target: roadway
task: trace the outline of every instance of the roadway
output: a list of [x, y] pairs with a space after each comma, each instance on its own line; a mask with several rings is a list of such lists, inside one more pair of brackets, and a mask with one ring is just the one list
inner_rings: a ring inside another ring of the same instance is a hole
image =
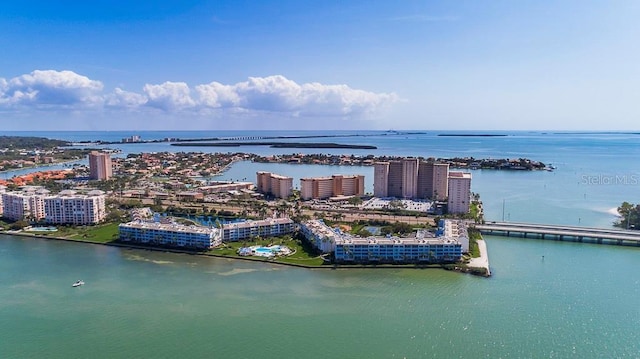
[[555, 236], [562, 240], [565, 237], [572, 237], [581, 240], [584, 238], [589, 238], [598, 240], [631, 241], [640, 244], [640, 232], [636, 231], [610, 229], [602, 228], [580, 227], [575, 226], [553, 225], [522, 223], [502, 222], [492, 222], [488, 223], [476, 225], [477, 229], [487, 234], [506, 234], [507, 236], [518, 233], [524, 236], [531, 234], [533, 235], [537, 234], [544, 238], [544, 236]]

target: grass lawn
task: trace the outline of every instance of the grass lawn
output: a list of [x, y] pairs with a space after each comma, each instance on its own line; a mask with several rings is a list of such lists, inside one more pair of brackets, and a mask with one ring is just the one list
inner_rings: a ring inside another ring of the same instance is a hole
[[118, 223], [109, 223], [93, 226], [79, 226], [74, 228], [70, 227], [59, 227], [58, 232], [51, 233], [50, 236], [63, 237], [69, 239], [89, 242], [102, 243], [108, 243], [117, 240], [118, 236]]
[[480, 257], [480, 253], [477, 241], [482, 239], [482, 236], [478, 230], [469, 228], [468, 232], [469, 236], [469, 254], [470, 254], [472, 258], [476, 258]]
[[267, 259], [263, 257], [254, 257], [250, 256], [241, 258], [256, 259], [254, 260], [259, 261], [296, 264], [310, 266], [321, 266], [324, 260], [315, 254], [309, 253], [299, 240], [278, 238], [268, 238], [263, 240], [251, 241], [227, 242], [220, 246], [207, 252], [207, 253], [229, 257], [242, 257], [237, 254], [238, 249], [242, 247], [258, 246], [281, 245], [287, 246], [296, 253], [286, 257], [278, 257], [274, 259]]

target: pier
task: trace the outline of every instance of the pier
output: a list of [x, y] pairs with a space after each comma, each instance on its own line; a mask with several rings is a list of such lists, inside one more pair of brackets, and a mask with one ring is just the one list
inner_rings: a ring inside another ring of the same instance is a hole
[[568, 241], [590, 243], [618, 245], [640, 246], [640, 231], [621, 230], [613, 229], [572, 226], [554, 225], [523, 223], [508, 222], [490, 222], [483, 224], [479, 224], [475, 226], [482, 234], [491, 235], [510, 236], [526, 238], [545, 239], [560, 241]]

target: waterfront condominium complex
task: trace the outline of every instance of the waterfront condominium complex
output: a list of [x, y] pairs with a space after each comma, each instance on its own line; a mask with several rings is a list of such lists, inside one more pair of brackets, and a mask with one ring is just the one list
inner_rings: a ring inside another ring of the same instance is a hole
[[27, 188], [20, 192], [10, 192], [2, 193], [2, 214], [4, 218], [15, 221], [27, 219], [29, 220], [38, 221], [45, 218], [44, 198], [50, 192], [43, 189]]
[[293, 233], [295, 229], [295, 223], [290, 218], [283, 217], [279, 218], [269, 218], [262, 220], [251, 220], [240, 222], [222, 224], [222, 241], [236, 241], [250, 239], [258, 237], [266, 238], [267, 237], [278, 236], [286, 234]]
[[95, 151], [93, 151], [88, 156], [89, 160], [89, 164], [90, 174], [89, 178], [93, 180], [106, 180], [112, 177], [112, 162], [109, 154]]
[[261, 171], [257, 173], [257, 191], [261, 193], [271, 195], [276, 198], [287, 198], [292, 195], [293, 181], [292, 177], [288, 177], [275, 174], [268, 172]]
[[78, 194], [74, 191], [70, 190], [60, 191], [59, 195], [48, 196], [44, 198], [45, 222], [53, 224], [70, 224], [81, 225], [96, 224], [101, 222], [106, 218], [105, 199], [104, 192], [97, 190], [91, 191], [84, 195]]
[[441, 201], [447, 198], [448, 192], [448, 180], [449, 164], [420, 161], [416, 158], [404, 158], [404, 159], [385, 162], [378, 162], [374, 164], [374, 196], [382, 198], [389, 197], [412, 199], [429, 199]]
[[300, 185], [301, 199], [305, 200], [314, 199], [325, 199], [333, 197], [343, 197], [360, 196], [364, 195], [364, 175], [334, 175], [330, 177], [301, 178]]
[[221, 243], [221, 230], [217, 228], [212, 228], [196, 226], [189, 226], [173, 223], [165, 223], [150, 221], [137, 220], [126, 223], [119, 224], [119, 237], [121, 241], [128, 242], [181, 248], [196, 249], [200, 250], [213, 248]]
[[12, 220], [25, 220], [38, 221], [44, 219], [47, 223], [58, 224], [75, 224], [86, 225], [99, 223], [105, 219], [106, 215], [104, 192], [96, 190], [90, 192], [86, 195], [77, 195], [75, 191], [65, 190], [56, 195], [49, 195], [49, 191], [36, 187], [27, 187], [19, 192], [10, 192], [2, 193], [2, 215], [6, 218]]
[[[431, 263], [454, 262], [460, 260], [464, 247], [468, 248], [468, 238], [465, 227], [457, 227], [452, 231], [453, 226], [449, 226], [449, 231], [444, 235], [437, 236], [424, 230], [416, 232], [415, 236], [406, 238], [394, 237], [381, 237], [371, 236], [366, 238], [354, 236], [326, 226], [322, 220], [312, 220], [300, 224], [301, 231], [307, 240], [318, 249], [324, 253], [333, 253], [335, 261], [339, 263]], [[443, 228], [440, 233], [446, 233]]]
[[448, 204], [448, 213], [463, 214], [468, 213], [470, 209], [471, 193], [471, 180], [472, 178], [471, 173], [455, 172], [450, 172], [448, 182], [449, 189]]

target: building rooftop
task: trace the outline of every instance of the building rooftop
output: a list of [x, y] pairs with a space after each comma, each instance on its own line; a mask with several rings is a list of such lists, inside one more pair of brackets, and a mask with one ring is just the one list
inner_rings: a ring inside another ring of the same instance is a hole
[[136, 220], [131, 222], [120, 224], [121, 227], [127, 227], [143, 229], [153, 229], [167, 231], [172, 232], [191, 233], [212, 234], [218, 230], [214, 228], [195, 226], [188, 226], [175, 223], [165, 223], [145, 221], [140, 220]]
[[290, 218], [284, 217], [278, 218], [270, 218], [262, 220], [256, 220], [258, 221], [251, 220], [240, 222], [229, 223], [223, 224], [223, 228], [228, 229], [251, 228], [251, 227], [260, 226], [272, 225], [281, 224], [291, 224], [294, 222]]

